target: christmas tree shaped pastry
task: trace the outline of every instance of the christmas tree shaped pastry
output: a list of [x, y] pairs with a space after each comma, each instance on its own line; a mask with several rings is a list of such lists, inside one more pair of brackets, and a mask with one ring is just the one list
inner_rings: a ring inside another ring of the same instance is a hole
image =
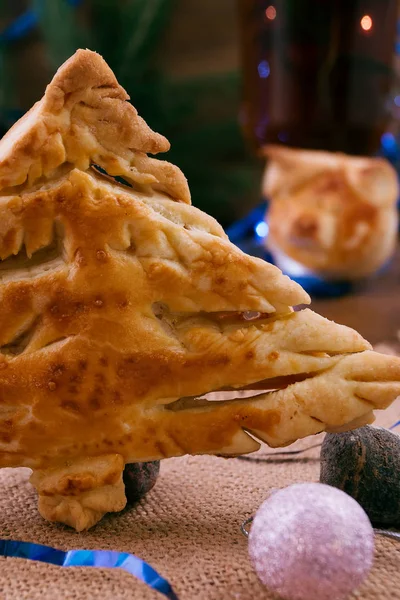
[[[333, 432], [371, 422], [373, 408], [385, 408], [400, 392], [400, 359], [374, 353], [357, 332], [331, 322], [308, 310], [292, 310], [310, 301], [306, 293], [273, 266], [243, 253], [229, 242], [221, 227], [211, 218], [191, 205], [186, 179], [176, 167], [146, 155], [168, 150], [168, 140], [153, 132], [138, 115], [103, 59], [91, 51], [80, 51], [60, 68], [41, 101], [0, 141], [0, 467], [27, 466], [33, 470], [32, 481], [39, 493], [39, 509], [44, 518], [69, 524], [79, 530], [90, 527], [108, 511], [119, 511], [126, 505], [122, 475], [125, 463], [189, 454], [238, 455], [256, 450], [261, 440], [272, 446], [287, 445], [296, 439], [326, 430]], [[211, 402], [206, 393], [230, 389], [231, 399]], [[250, 390], [247, 397], [237, 397], [237, 390]]]

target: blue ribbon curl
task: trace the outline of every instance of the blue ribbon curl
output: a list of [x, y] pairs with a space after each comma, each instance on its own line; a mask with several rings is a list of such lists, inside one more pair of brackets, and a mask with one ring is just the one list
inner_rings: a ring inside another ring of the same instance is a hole
[[47, 546], [28, 542], [0, 539], [0, 556], [33, 560], [64, 567], [80, 567], [84, 566], [102, 568], [118, 568], [123, 569], [155, 590], [161, 593], [170, 600], [178, 600], [178, 598], [167, 580], [160, 576], [158, 572], [140, 558], [131, 554], [122, 552], [101, 550], [75, 550], [63, 551]]

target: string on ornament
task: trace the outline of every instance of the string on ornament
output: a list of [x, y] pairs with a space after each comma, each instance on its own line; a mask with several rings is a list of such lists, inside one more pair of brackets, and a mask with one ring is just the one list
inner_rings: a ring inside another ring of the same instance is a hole
[[[400, 532], [393, 531], [376, 528], [374, 528], [374, 532], [379, 535], [400, 541]], [[249, 537], [249, 529], [255, 517], [249, 517], [240, 525], [240, 529], [242, 534], [247, 538]]]
[[[248, 456], [250, 455], [239, 456], [235, 457], [239, 460], [250, 462], [259, 463], [269, 463], [273, 462], [272, 458], [276, 457], [278, 458], [282, 456], [295, 456], [303, 454], [313, 449], [319, 448], [322, 446], [322, 442], [317, 444], [314, 444], [298, 450], [286, 450], [270, 452], [263, 453], [263, 456]], [[387, 428], [390, 432], [400, 425], [400, 420]]]
[[266, 457], [278, 457], [286, 455], [286, 456], [295, 455], [299, 455], [304, 453], [312, 449], [319, 448], [323, 444], [319, 443], [298, 450], [282, 451], [262, 453], [264, 454], [261, 457], [244, 455], [245, 456], [238, 456], [237, 459], [245, 461], [254, 462], [271, 462], [270, 458], [263, 458]]

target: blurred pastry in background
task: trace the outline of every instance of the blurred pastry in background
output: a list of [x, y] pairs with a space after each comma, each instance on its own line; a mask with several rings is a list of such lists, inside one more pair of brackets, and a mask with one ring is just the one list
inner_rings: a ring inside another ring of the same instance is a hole
[[268, 161], [263, 181], [263, 192], [269, 201], [268, 219], [269, 231], [266, 243], [276, 262], [284, 270], [288, 259], [327, 279], [336, 280], [352, 280], [365, 277], [379, 270], [392, 255], [395, 249], [398, 226], [397, 200], [399, 193], [398, 179], [395, 169], [385, 160], [380, 158], [356, 157], [338, 153], [287, 148], [283, 146], [268, 145], [265, 150]]

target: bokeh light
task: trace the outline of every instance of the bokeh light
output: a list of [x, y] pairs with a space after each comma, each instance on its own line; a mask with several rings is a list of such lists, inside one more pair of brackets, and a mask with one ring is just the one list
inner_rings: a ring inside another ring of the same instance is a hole
[[271, 5], [267, 7], [265, 12], [267, 19], [272, 20], [274, 20], [276, 17], [276, 8], [272, 5]]
[[255, 232], [258, 237], [263, 238], [267, 236], [269, 231], [269, 229], [268, 224], [264, 221], [260, 221], [262, 222], [257, 223], [255, 227]]
[[381, 143], [383, 148], [385, 152], [390, 153], [397, 151], [397, 142], [395, 136], [390, 132], [385, 132], [381, 137]]
[[258, 66], [258, 71], [260, 78], [267, 78], [270, 74], [270, 68], [269, 64], [267, 60], [264, 60], [260, 62]]
[[370, 16], [368, 15], [364, 15], [360, 21], [361, 27], [364, 31], [370, 31], [372, 28], [373, 22]]

